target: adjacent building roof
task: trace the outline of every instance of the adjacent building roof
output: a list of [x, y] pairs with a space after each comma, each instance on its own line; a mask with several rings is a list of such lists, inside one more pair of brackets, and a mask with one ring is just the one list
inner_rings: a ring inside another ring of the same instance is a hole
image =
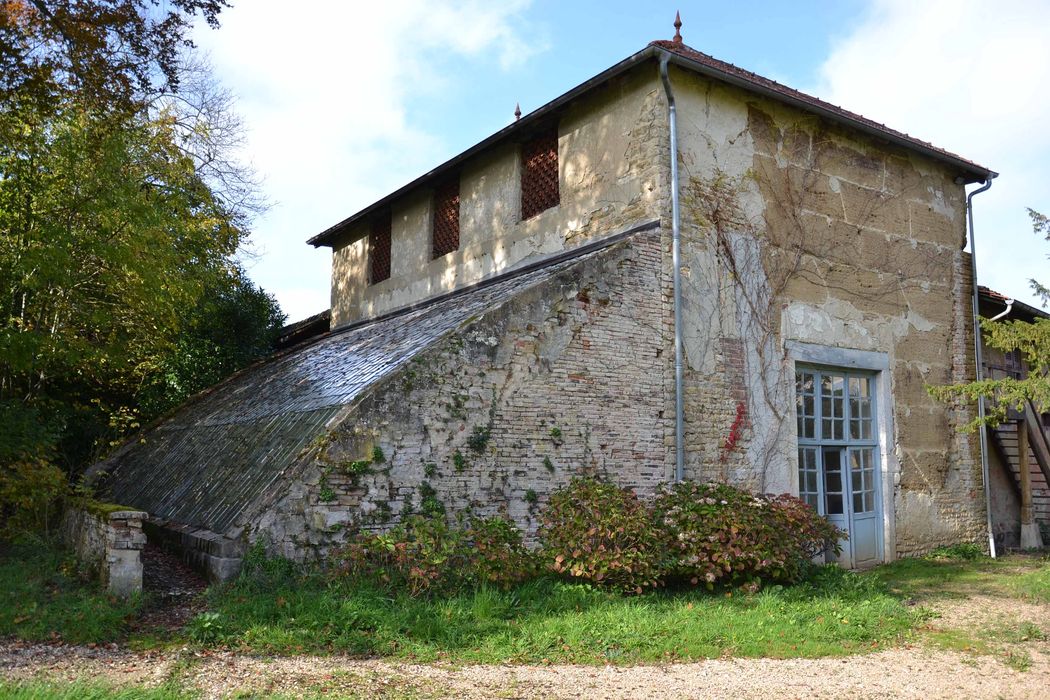
[[565, 105], [646, 61], [657, 61], [665, 58], [674, 65], [785, 103], [927, 156], [957, 171], [957, 175], [964, 183], [983, 182], [998, 175], [994, 171], [926, 142], [767, 78], [704, 54], [678, 41], [654, 41], [645, 48], [581, 84], [388, 195], [308, 240], [315, 247], [330, 246], [354, 224], [367, 219], [402, 196], [453, 171], [467, 159], [504, 141], [525, 138]]
[[980, 301], [1005, 305], [1009, 303], [1013, 312], [1019, 313], [1032, 319], [1039, 318], [1050, 318], [1050, 314], [1044, 309], [1037, 308], [1023, 302], [1014, 300], [1001, 293], [984, 286], [978, 285]]

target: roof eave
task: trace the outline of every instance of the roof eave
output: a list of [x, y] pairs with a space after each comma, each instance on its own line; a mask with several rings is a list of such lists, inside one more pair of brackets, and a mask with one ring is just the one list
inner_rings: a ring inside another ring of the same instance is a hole
[[659, 47], [653, 47], [667, 56], [669, 62], [678, 66], [764, 96], [845, 125], [869, 135], [916, 152], [958, 169], [966, 184], [986, 181], [999, 174], [961, 158], [955, 157], [935, 147], [927, 145], [916, 139], [890, 133], [861, 121], [851, 118], [836, 111], [770, 88], [766, 86]]
[[964, 184], [984, 182], [997, 176], [995, 172], [913, 138], [883, 130], [865, 122], [856, 120], [833, 109], [770, 88], [762, 84], [692, 59], [654, 44], [651, 44], [537, 109], [372, 204], [307, 240], [314, 247], [331, 246], [355, 224], [367, 220], [392, 202], [427, 182], [452, 171], [470, 158], [519, 132], [528, 130], [576, 98], [651, 58], [666, 56], [669, 62], [680, 67], [786, 104], [848, 126], [868, 135], [921, 154], [958, 170]]
[[330, 245], [353, 225], [367, 219], [381, 209], [426, 182], [452, 171], [473, 156], [521, 131], [525, 131], [538, 124], [565, 105], [585, 93], [614, 78], [656, 55], [657, 47], [648, 46], [575, 87], [553, 100], [517, 120], [480, 142], [370, 205], [308, 240], [308, 244], [318, 247]]

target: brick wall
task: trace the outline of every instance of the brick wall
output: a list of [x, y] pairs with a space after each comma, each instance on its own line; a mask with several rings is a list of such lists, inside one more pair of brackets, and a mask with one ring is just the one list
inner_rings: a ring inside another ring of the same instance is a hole
[[[665, 239], [658, 232], [637, 235], [547, 281], [467, 324], [436, 347], [414, 359], [409, 369], [372, 391], [331, 435], [319, 458], [252, 530], [271, 540], [275, 551], [300, 559], [339, 542], [348, 527], [386, 528], [421, 502], [421, 485], [426, 483], [446, 506], [449, 516], [506, 514], [531, 536], [537, 525], [537, 514], [551, 492], [579, 474], [596, 473], [648, 495], [670, 478], [673, 414], [666, 413], [669, 311], [663, 291]], [[347, 465], [372, 459], [378, 446], [383, 460], [363, 467]]]

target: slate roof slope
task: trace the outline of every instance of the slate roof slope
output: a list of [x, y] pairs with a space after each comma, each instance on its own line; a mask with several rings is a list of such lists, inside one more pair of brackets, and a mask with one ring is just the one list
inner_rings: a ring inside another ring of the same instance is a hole
[[539, 268], [521, 271], [343, 331], [337, 331], [241, 372], [192, 400], [127, 444], [94, 469], [103, 471], [98, 490], [113, 501], [140, 508], [153, 516], [222, 533], [237, 523], [238, 516], [265, 494], [269, 493], [303, 449], [324, 431], [327, 424], [372, 385], [397, 371], [422, 351], [475, 316], [581, 262], [621, 237], [616, 237]]

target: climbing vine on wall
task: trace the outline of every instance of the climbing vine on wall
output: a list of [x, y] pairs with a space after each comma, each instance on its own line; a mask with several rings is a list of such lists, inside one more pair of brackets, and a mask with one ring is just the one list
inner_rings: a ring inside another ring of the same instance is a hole
[[[881, 305], [904, 304], [903, 289], [924, 284], [935, 274], [945, 275], [943, 253], [910, 246], [904, 261], [893, 259], [891, 235], [879, 229], [898, 222], [892, 207], [904, 200], [905, 191], [890, 192], [884, 184], [864, 187], [838, 179], [843, 169], [865, 167], [885, 175], [885, 162], [841, 145], [826, 125], [814, 118], [780, 129], [765, 115], [753, 112], [748, 129], [765, 134], [776, 157], [755, 156], [751, 167], [742, 172], [738, 164], [731, 172], [718, 161], [719, 144], [710, 145], [715, 163], [705, 165], [703, 174], [691, 174], [683, 185], [682, 199], [686, 222], [682, 243], [696, 252], [691, 261], [701, 268], [707, 259], [712, 269], [696, 269], [695, 297], [701, 299], [700, 326], [711, 339], [739, 338], [744, 358], [744, 395], [727, 421], [726, 437], [720, 448], [721, 478], [727, 478], [730, 455], [745, 447], [749, 466], [757, 475], [753, 488], [765, 491], [769, 467], [785, 460], [784, 446], [793, 425], [794, 386], [792, 368], [781, 335], [782, 311], [807, 287], [811, 296], [837, 297], [862, 306], [874, 301]], [[887, 273], [866, 276], [863, 285], [857, 279], [861, 268]]]

